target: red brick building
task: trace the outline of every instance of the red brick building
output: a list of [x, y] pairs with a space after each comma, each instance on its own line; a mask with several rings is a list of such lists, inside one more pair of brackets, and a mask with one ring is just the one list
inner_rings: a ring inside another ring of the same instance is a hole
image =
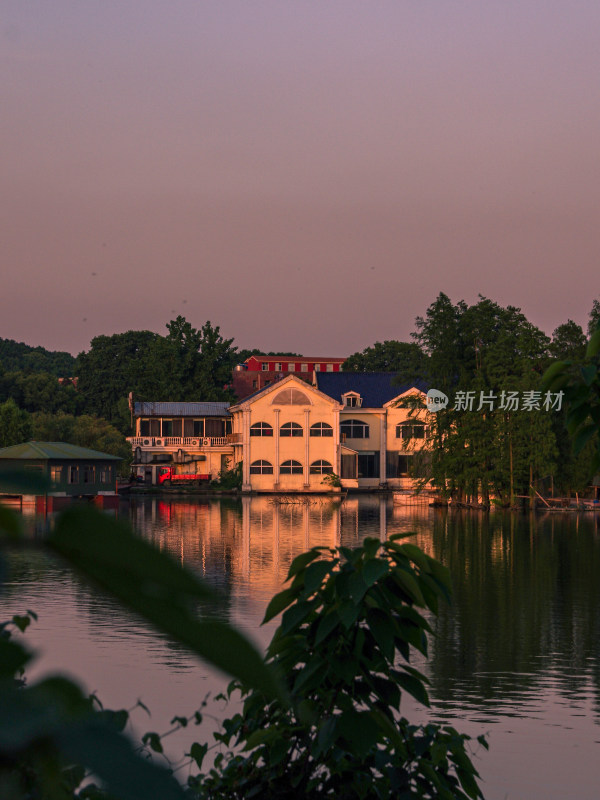
[[346, 358], [309, 357], [287, 356], [271, 356], [253, 355], [244, 362], [236, 367], [233, 373], [232, 385], [238, 399], [242, 399], [255, 392], [290, 374], [292, 374], [312, 384], [313, 372], [339, 372]]

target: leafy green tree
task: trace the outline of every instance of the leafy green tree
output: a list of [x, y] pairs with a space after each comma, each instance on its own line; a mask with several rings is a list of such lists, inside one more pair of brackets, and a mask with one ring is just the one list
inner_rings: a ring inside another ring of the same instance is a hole
[[32, 425], [30, 416], [27, 412], [20, 409], [12, 398], [0, 405], [0, 447], [6, 447], [28, 441], [31, 437]]
[[75, 359], [70, 353], [57, 351], [49, 351], [42, 347], [34, 347], [8, 339], [0, 339], [0, 364], [6, 371], [47, 372], [62, 377], [71, 377], [75, 375]]
[[124, 433], [128, 427], [124, 423], [121, 403], [132, 391], [139, 400], [153, 400], [171, 396], [172, 377], [174, 373], [175, 354], [172, 347], [164, 338], [150, 331], [129, 331], [121, 334], [95, 337], [91, 342], [90, 351], [79, 354], [77, 368], [79, 380], [78, 389], [85, 403], [84, 409], [87, 413], [104, 418], [120, 427]]
[[546, 389], [564, 392], [567, 408], [566, 423], [568, 432], [573, 438], [573, 448], [576, 455], [583, 453], [586, 447], [591, 443], [594, 453], [589, 465], [588, 473], [590, 477], [596, 469], [600, 471], [600, 320], [589, 341], [584, 364], [579, 364], [570, 359], [556, 362], [545, 372], [543, 384]]
[[589, 315], [588, 328], [588, 338], [591, 338], [597, 328], [600, 324], [600, 299], [594, 299], [591, 310]]
[[587, 339], [581, 327], [570, 319], [567, 322], [556, 328], [552, 335], [552, 341], [549, 348], [552, 356], [557, 359], [571, 359], [579, 361], [585, 357], [585, 352], [587, 344]]
[[232, 371], [238, 359], [236, 348], [232, 346], [233, 339], [225, 339], [221, 336], [219, 326], [213, 327], [209, 320], [199, 329], [195, 329], [184, 317], [179, 316], [167, 325], [168, 331], [167, 342], [175, 347], [175, 370], [171, 398], [177, 400], [200, 399], [210, 401], [230, 399], [223, 388], [230, 380]]
[[[225, 722], [215, 740], [233, 749], [217, 755], [213, 769], [188, 781], [194, 797], [242, 800], [249, 797], [322, 799], [326, 798], [366, 800], [407, 797], [456, 800], [483, 797], [476, 781], [478, 775], [465, 749], [468, 738], [449, 727], [411, 725], [401, 714], [402, 692], [428, 705], [425, 677], [409, 663], [414, 650], [427, 655], [427, 634], [432, 630], [420, 610], [437, 614], [439, 601], [448, 598], [449, 584], [448, 571], [412, 544], [400, 544], [398, 534], [385, 542], [367, 538], [359, 549], [317, 547], [295, 558], [287, 575], [292, 584], [273, 598], [267, 609], [264, 622], [284, 612], [268, 650], [267, 662], [285, 676], [291, 704], [271, 700], [261, 692], [236, 683], [228, 691], [240, 690], [244, 701], [243, 711]], [[194, 745], [191, 754], [201, 766], [207, 745]]]
[[[146, 746], [141, 754], [123, 733], [129, 712], [103, 709], [94, 698], [87, 697], [72, 679], [54, 674], [30, 683], [23, 678], [23, 671], [33, 655], [12, 634], [24, 631], [36, 615], [30, 611], [0, 625], [0, 797], [9, 800], [184, 800], [184, 791], [170, 772], [151, 762], [149, 751], [162, 752], [159, 735], [150, 732], [142, 738]], [[269, 698], [283, 700], [282, 686], [253, 645], [226, 622], [199, 616], [197, 604], [215, 598], [211, 589], [171, 558], [135, 536], [128, 525], [89, 508], [73, 507], [59, 517], [48, 538], [41, 543], [131, 610], [139, 614], [160, 630], [221, 670], [266, 693]], [[15, 544], [23, 539], [22, 520], [16, 514], [0, 506], [0, 545], [8, 538]], [[32, 478], [16, 475], [12, 478], [19, 489], [32, 491]]]
[[[459, 501], [470, 502], [479, 495], [487, 506], [492, 493], [505, 505], [511, 504], [516, 494], [529, 494], [531, 484], [553, 473], [557, 454], [552, 414], [542, 408], [541, 401], [532, 411], [512, 407], [505, 401], [511, 391], [520, 395], [538, 390], [542, 371], [548, 362], [549, 339], [527, 320], [518, 308], [509, 306], [504, 308], [484, 297], [470, 307], [463, 300], [454, 306], [446, 295], [441, 294], [429, 308], [425, 317], [417, 318], [415, 338], [428, 356], [431, 385], [449, 395], [456, 402], [433, 416], [432, 468], [431, 477], [436, 485]], [[456, 401], [459, 397], [472, 399], [470, 403]]]
[[17, 371], [0, 374], [0, 399], [12, 397], [21, 409], [31, 412], [42, 411], [50, 413], [64, 412], [69, 413], [76, 413], [82, 407], [82, 398], [72, 384], [62, 385], [55, 376], [46, 372], [29, 372]]
[[33, 439], [40, 441], [53, 441], [69, 443], [117, 456], [123, 459], [120, 469], [122, 475], [129, 475], [132, 454], [131, 447], [126, 440], [125, 436], [114, 426], [104, 419], [87, 415], [76, 416], [64, 414], [53, 415], [42, 413], [33, 415]]
[[343, 370], [349, 372], [398, 372], [400, 380], [425, 378], [427, 369], [426, 364], [427, 360], [421, 348], [415, 343], [410, 343], [388, 340], [381, 343], [377, 341], [374, 345], [352, 355], [344, 362]]

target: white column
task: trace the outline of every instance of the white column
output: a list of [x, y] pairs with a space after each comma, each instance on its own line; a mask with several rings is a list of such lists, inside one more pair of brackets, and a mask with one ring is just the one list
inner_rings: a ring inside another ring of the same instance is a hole
[[341, 458], [340, 435], [340, 418], [339, 409], [335, 407], [334, 412], [333, 437], [333, 447], [334, 451], [333, 456], [333, 460], [334, 472], [339, 476], [341, 476]]
[[244, 409], [242, 413], [242, 428], [243, 472], [243, 490], [247, 491], [251, 491], [250, 478], [250, 440], [249, 436], [250, 420], [250, 409]]
[[310, 482], [310, 474], [309, 470], [310, 464], [310, 452], [309, 448], [310, 430], [310, 409], [305, 409], [305, 431], [304, 433], [305, 437], [304, 482], [306, 488]]
[[386, 466], [387, 440], [387, 409], [383, 409], [380, 420], [380, 483], [387, 481]]
[[275, 438], [275, 453], [274, 476], [274, 483], [278, 485], [280, 477], [279, 467], [280, 463], [279, 454], [279, 434], [280, 424], [279, 420], [280, 410], [278, 409], [274, 409], [275, 417], [275, 430], [274, 434]]

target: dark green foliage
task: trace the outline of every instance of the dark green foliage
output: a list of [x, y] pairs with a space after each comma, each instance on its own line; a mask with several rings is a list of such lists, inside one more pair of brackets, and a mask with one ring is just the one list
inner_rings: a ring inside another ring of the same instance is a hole
[[75, 375], [75, 359], [70, 353], [57, 351], [50, 351], [40, 346], [34, 347], [8, 339], [0, 339], [0, 366], [7, 371], [20, 371], [30, 373], [49, 373], [56, 377], [71, 377]]
[[566, 425], [573, 442], [573, 448], [576, 455], [592, 448], [594, 452], [589, 465], [588, 478], [596, 471], [600, 469], [600, 321], [597, 327], [591, 335], [586, 351], [583, 363], [578, 363], [572, 359], [555, 362], [544, 375], [544, 386], [553, 391], [563, 391], [567, 405]]
[[[432, 415], [432, 458], [429, 476], [440, 489], [458, 500], [467, 502], [479, 497], [488, 505], [492, 494], [502, 506], [512, 504], [516, 495], [529, 494], [531, 484], [555, 472], [557, 451], [554, 429], [554, 413], [541, 407], [538, 411], [514, 410], [501, 407], [502, 393], [539, 391], [542, 372], [548, 362], [549, 339], [529, 322], [518, 309], [510, 306], [504, 308], [482, 296], [476, 304], [469, 306], [462, 301], [454, 306], [446, 295], [441, 294], [429, 308], [424, 318], [417, 318], [415, 338], [427, 353], [431, 385], [450, 396], [449, 408]], [[472, 392], [476, 399], [471, 411], [454, 408], [457, 391]], [[477, 408], [481, 394], [495, 397], [493, 410], [487, 405]]]
[[295, 558], [289, 570], [290, 587], [274, 597], [267, 609], [264, 622], [283, 614], [268, 651], [267, 661], [284, 674], [292, 701], [290, 706], [269, 700], [259, 691], [233, 683], [229, 691], [240, 690], [244, 699], [243, 712], [226, 721], [215, 739], [233, 750], [218, 755], [210, 773], [189, 779], [190, 796], [201, 798], [327, 798], [478, 798], [477, 774], [466, 751], [467, 738], [448, 727], [412, 725], [400, 714], [402, 691], [427, 704], [426, 678], [409, 663], [414, 649], [426, 655], [429, 624], [419, 609], [436, 614], [439, 600], [449, 598], [448, 571], [412, 544], [402, 544], [398, 535], [385, 542], [367, 538], [359, 549], [316, 548]]
[[83, 403], [81, 397], [72, 383], [68, 382], [60, 382], [56, 376], [46, 372], [6, 372], [0, 375], [0, 399], [13, 399], [20, 408], [29, 412], [43, 411], [49, 413], [76, 413], [81, 410]]
[[227, 466], [218, 472], [218, 480], [215, 487], [225, 490], [238, 490], [242, 488], [243, 474], [243, 465], [241, 461], [231, 468], [228, 460]]
[[14, 400], [10, 399], [0, 405], [0, 447], [6, 447], [24, 442], [31, 438], [32, 427], [30, 415], [18, 407]]
[[400, 381], [421, 379], [425, 379], [427, 374], [427, 358], [418, 344], [396, 341], [384, 341], [383, 343], [377, 342], [372, 346], [350, 356], [343, 364], [343, 372], [398, 372]]
[[228, 395], [224, 388], [231, 378], [231, 372], [237, 361], [236, 348], [232, 346], [233, 339], [224, 340], [217, 325], [214, 329], [209, 321], [196, 330], [184, 317], [180, 316], [167, 324], [168, 334], [163, 336], [147, 331], [131, 331], [110, 336], [100, 336], [93, 339], [89, 351], [78, 355], [78, 388], [87, 412], [107, 419], [124, 433], [130, 433], [130, 414], [126, 397], [132, 392], [136, 400], [205, 401], [228, 400]]
[[[26, 630], [35, 614], [30, 611], [0, 625], [0, 798], [8, 800], [183, 800], [184, 792], [168, 770], [154, 765], [146, 751], [141, 755], [123, 732], [128, 720], [128, 712], [104, 710], [93, 697], [86, 697], [76, 683], [61, 676], [51, 676], [30, 685], [23, 680], [23, 670], [33, 656], [12, 634]], [[283, 689], [254, 647], [227, 623], [198, 619], [194, 604], [213, 593], [175, 561], [134, 536], [127, 526], [89, 508], [74, 508], [59, 518], [50, 540], [51, 547], [84, 574], [170, 636], [182, 642], [220, 668], [263, 690], [271, 697], [282, 697]], [[21, 517], [0, 507], [0, 539], [16, 543], [22, 535]], [[160, 736], [153, 732], [145, 735], [143, 744], [152, 752], [162, 752]], [[15, 485], [32, 491], [38, 488], [22, 475], [13, 477]], [[201, 765], [202, 748], [194, 748], [192, 756]], [[174, 719], [178, 726], [184, 724], [180, 718]], [[199, 711], [193, 719], [202, 720]]]

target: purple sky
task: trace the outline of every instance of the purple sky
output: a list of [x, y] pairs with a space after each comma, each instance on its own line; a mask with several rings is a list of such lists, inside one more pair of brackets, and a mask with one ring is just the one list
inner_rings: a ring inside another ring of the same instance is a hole
[[88, 348], [92, 336], [141, 328], [164, 333], [167, 321], [182, 313], [197, 327], [209, 319], [240, 347], [289, 349], [309, 355], [345, 355], [388, 338], [407, 339], [415, 322], [440, 291], [472, 303], [480, 292], [503, 305], [514, 304], [548, 333], [570, 317], [583, 325], [600, 287], [600, 4], [594, 0], [373, 0], [238, 0], [27, 0], [3, 0], [0, 15], [1, 120], [0, 124], [1, 238], [0, 336], [73, 352]]

